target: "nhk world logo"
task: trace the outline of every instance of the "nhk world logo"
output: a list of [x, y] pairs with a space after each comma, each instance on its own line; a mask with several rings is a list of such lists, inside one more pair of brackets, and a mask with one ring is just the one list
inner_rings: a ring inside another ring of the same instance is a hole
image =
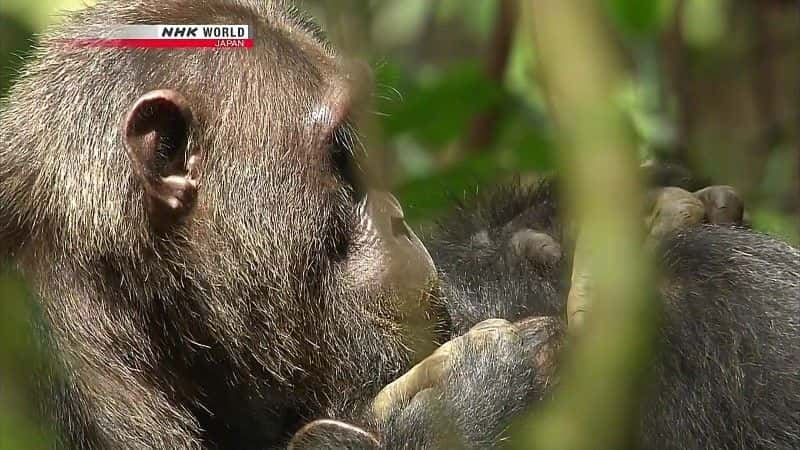
[[90, 35], [68, 40], [69, 44], [85, 47], [135, 48], [249, 48], [253, 47], [253, 40], [248, 25], [115, 25], [101, 30], [94, 35]]

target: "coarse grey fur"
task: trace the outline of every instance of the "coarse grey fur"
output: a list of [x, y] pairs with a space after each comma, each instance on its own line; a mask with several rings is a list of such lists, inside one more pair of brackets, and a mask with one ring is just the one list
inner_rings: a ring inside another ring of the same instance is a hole
[[[0, 116], [0, 239], [3, 251], [28, 278], [43, 303], [41, 333], [61, 368], [44, 379], [61, 380], [41, 386], [46, 414], [58, 424], [59, 448], [268, 448], [281, 445], [306, 420], [318, 417], [357, 417], [375, 392], [410, 366], [414, 336], [408, 325], [406, 299], [424, 301], [426, 285], [397, 286], [381, 277], [392, 261], [374, 227], [378, 217], [357, 218], [358, 203], [331, 158], [323, 131], [329, 124], [314, 121], [316, 107], [346, 108], [347, 98], [328, 99], [330, 90], [343, 89], [344, 65], [302, 15], [278, 1], [240, 1], [138, 0], [102, 2], [75, 13], [44, 35], [35, 56], [12, 89]], [[126, 113], [141, 95], [156, 89], [173, 89], [187, 98], [193, 116], [186, 151], [202, 155], [199, 196], [189, 219], [163, 233], [155, 229], [144, 205], [146, 194], [125, 152], [122, 134]], [[249, 24], [257, 42], [253, 50], [153, 50], [74, 47], [67, 41], [119, 23]]]
[[[651, 449], [791, 449], [800, 447], [800, 250], [777, 239], [739, 226], [698, 225], [664, 237], [658, 253], [661, 277], [658, 282], [662, 313], [658, 329], [658, 351], [652, 359], [652, 382], [640, 405], [642, 421], [636, 447]], [[563, 279], [571, 264], [566, 256], [558, 266], [543, 266], [508, 253], [508, 243], [514, 230], [527, 228], [557, 236], [566, 248], [571, 246], [560, 222], [561, 210], [551, 181], [534, 188], [509, 186], [491, 190], [463, 203], [427, 242], [442, 278], [443, 300], [458, 334], [490, 316], [517, 322], [533, 315], [558, 319], [565, 316]], [[439, 394], [446, 399], [448, 391], [461, 390], [455, 400], [443, 402], [449, 416], [463, 421], [462, 407], [472, 408], [479, 399], [498, 398], [496, 413], [522, 408], [519, 404], [545, 397], [556, 377], [538, 377], [518, 401], [503, 396], [510, 390], [469, 385], [470, 379], [481, 375], [464, 370], [460, 377], [452, 377]], [[551, 336], [532, 340], [531, 346], [553, 345], [552, 336], [558, 337], [564, 322], [545, 321], [533, 329]], [[408, 422], [398, 427], [396, 418], [385, 425], [393, 430], [426, 429], [420, 415], [405, 416]], [[476, 245], [472, 236], [484, 231], [489, 240]], [[424, 438], [410, 447], [423, 449], [431, 439]], [[496, 363], [483, 363], [492, 370], [498, 370]], [[499, 371], [504, 374], [515, 366], [506, 366]], [[489, 445], [471, 446], [467, 448], [485, 448]]]

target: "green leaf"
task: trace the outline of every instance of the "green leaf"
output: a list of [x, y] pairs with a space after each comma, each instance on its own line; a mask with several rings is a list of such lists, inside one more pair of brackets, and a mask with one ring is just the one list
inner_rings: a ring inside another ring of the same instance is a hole
[[411, 180], [397, 190], [398, 197], [404, 206], [406, 219], [413, 224], [421, 220], [434, 218], [448, 209], [454, 199], [466, 192], [495, 179], [501, 173], [496, 161], [496, 157], [490, 153], [481, 153], [428, 177]]
[[623, 34], [635, 37], [653, 36], [657, 33], [673, 9], [674, 1], [668, 0], [606, 0], [606, 9], [612, 21]]
[[727, 6], [725, 0], [687, 0], [684, 14], [683, 31], [687, 42], [692, 46], [696, 48], [707, 48], [712, 47], [720, 41], [725, 35], [726, 28]]
[[391, 101], [380, 103], [379, 112], [386, 114], [383, 120], [384, 132], [389, 136], [410, 133], [422, 143], [437, 148], [465, 135], [471, 119], [481, 112], [489, 108], [501, 105], [506, 101], [507, 96], [502, 87], [486, 78], [477, 65], [470, 64], [449, 70], [428, 85], [412, 87], [408, 92], [402, 92], [403, 99], [399, 101]]
[[544, 136], [539, 134], [529, 133], [520, 138], [516, 146], [511, 149], [514, 156], [515, 166], [522, 171], [549, 172], [554, 170], [556, 163], [555, 146], [551, 140]]
[[800, 221], [800, 217], [786, 215], [771, 209], [763, 208], [751, 212], [751, 218], [753, 225], [753, 229], [782, 238], [795, 245], [800, 244], [800, 231], [797, 226]]

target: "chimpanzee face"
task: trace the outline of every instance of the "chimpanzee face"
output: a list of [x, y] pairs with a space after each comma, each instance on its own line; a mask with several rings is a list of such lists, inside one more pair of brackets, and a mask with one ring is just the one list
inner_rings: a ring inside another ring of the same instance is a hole
[[179, 258], [197, 298], [214, 315], [220, 315], [219, 325], [233, 342], [237, 327], [248, 330], [282, 317], [291, 322], [305, 307], [334, 308], [344, 298], [368, 308], [378, 302], [396, 318], [411, 310], [417, 311], [435, 282], [435, 270], [428, 252], [403, 220], [403, 210], [392, 195], [364, 188], [358, 170], [361, 151], [355, 121], [358, 108], [369, 88], [369, 77], [360, 65], [344, 61], [293, 17], [277, 13], [254, 22], [255, 47], [246, 51], [220, 50], [202, 55], [190, 65], [163, 60], [171, 69], [161, 89], [145, 92], [131, 107], [122, 126], [126, 149], [144, 192], [146, 215], [159, 240], [180, 240]]

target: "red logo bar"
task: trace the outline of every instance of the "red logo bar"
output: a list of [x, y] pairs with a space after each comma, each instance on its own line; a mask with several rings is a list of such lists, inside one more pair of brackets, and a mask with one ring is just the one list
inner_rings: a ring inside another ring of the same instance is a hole
[[81, 39], [69, 40], [68, 43], [75, 46], [82, 47], [121, 48], [253, 48], [253, 39], [246, 38], [244, 39], [129, 39]]

